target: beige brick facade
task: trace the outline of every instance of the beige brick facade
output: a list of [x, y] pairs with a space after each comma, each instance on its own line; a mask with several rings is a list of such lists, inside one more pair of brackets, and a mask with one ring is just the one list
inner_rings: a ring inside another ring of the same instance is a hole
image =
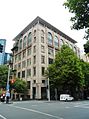
[[22, 79], [27, 81], [29, 86], [28, 94], [30, 97], [30, 99], [43, 99], [47, 98], [47, 80], [44, 76], [44, 71], [47, 69], [48, 65], [48, 64], [52, 63], [54, 58], [55, 58], [55, 54], [61, 47], [63, 43], [68, 44], [77, 54], [79, 58], [80, 54], [79, 48], [77, 48], [75, 44], [77, 42], [71, 38], [54, 27], [39, 17], [37, 17], [32, 23], [28, 25], [25, 29], [14, 38], [15, 43], [13, 47], [13, 68], [17, 70], [17, 72], [16, 76]]

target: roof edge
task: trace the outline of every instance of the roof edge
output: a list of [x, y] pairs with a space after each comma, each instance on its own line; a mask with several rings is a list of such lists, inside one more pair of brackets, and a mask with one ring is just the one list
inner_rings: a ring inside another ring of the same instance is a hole
[[77, 41], [76, 41], [61, 31], [49, 23], [44, 20], [38, 16], [34, 19], [34, 20], [21, 31], [13, 40], [14, 41], [18, 39], [31, 28], [38, 23], [45, 25], [47, 28], [51, 29], [56, 32], [60, 35], [67, 39], [68, 40], [74, 43], [77, 43]]

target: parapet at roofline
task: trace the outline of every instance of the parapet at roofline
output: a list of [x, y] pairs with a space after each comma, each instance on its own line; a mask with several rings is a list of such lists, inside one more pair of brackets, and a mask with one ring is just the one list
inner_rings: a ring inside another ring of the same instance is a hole
[[52, 30], [62, 36], [66, 39], [74, 43], [77, 43], [77, 41], [76, 41], [61, 31], [57, 29], [57, 28], [53, 26], [49, 23], [44, 20], [38, 16], [34, 19], [34, 20], [21, 31], [13, 40], [14, 41], [18, 39], [30, 29], [35, 25], [38, 23], [44, 25], [48, 28]]

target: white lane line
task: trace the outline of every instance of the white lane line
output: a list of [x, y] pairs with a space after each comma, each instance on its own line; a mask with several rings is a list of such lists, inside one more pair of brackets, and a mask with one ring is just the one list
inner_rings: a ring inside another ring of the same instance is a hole
[[34, 106], [38, 106], [36, 105], [31, 105]]
[[8, 119], [4, 117], [5, 116], [0, 115], [1, 118], [4, 119]]
[[[89, 104], [79, 104], [81, 105], [76, 105], [73, 107], [77, 107], [84, 108], [89, 105]], [[87, 108], [89, 108], [88, 106]]]
[[21, 107], [17, 106], [10, 105], [8, 106], [14, 107], [20, 109], [29, 111], [37, 113], [51, 117], [55, 118], [56, 119], [64, 119], [64, 118], [56, 116], [46, 113], [35, 110], [26, 108]]

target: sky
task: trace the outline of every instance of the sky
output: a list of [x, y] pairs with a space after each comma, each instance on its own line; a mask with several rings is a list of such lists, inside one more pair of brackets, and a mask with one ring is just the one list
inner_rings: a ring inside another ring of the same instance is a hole
[[83, 44], [86, 43], [86, 40], [83, 39], [84, 34], [84, 30], [78, 30], [80, 31], [75, 30], [71, 30], [72, 23], [71, 23], [70, 19], [73, 14], [69, 13], [67, 8], [66, 10], [64, 6], [63, 5], [64, 1], [67, 1], [65, 0], [0, 0], [0, 39], [5, 39], [7, 40], [6, 45], [6, 52], [10, 53], [14, 42], [12, 41], [14, 37], [20, 33], [28, 24], [38, 16], [45, 20], [49, 23], [51, 24], [69, 36], [78, 42], [76, 45], [80, 48], [81, 52], [83, 52]]

